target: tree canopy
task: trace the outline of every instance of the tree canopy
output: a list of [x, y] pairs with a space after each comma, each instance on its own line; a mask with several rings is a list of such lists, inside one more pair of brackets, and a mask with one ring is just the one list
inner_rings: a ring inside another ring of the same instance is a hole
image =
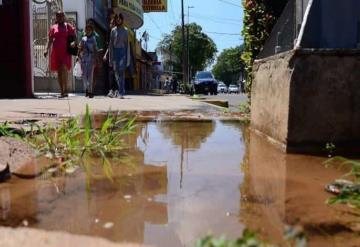
[[247, 75], [246, 88], [249, 93], [251, 89], [252, 79], [252, 68], [254, 60], [261, 50], [265, 42], [268, 38], [273, 27], [276, 21], [280, 16], [282, 12], [288, 1], [289, 0], [274, 0], [270, 1], [266, 0], [243, 0], [244, 14], [243, 28], [242, 33], [244, 37], [245, 50], [242, 55], [242, 59], [245, 64], [245, 70]]
[[240, 73], [242, 73], [244, 69], [244, 64], [242, 60], [240, 58], [244, 50], [244, 46], [243, 45], [232, 48], [231, 48], [223, 50], [219, 56], [218, 55], [217, 61], [213, 68], [213, 73], [215, 77], [219, 80], [224, 82], [228, 85], [234, 82], [237, 82], [240, 76]]
[[[214, 42], [207, 34], [202, 31], [202, 27], [195, 23], [191, 23], [185, 26], [185, 32], [188, 28], [189, 32], [189, 56], [191, 72], [191, 75], [194, 75], [196, 71], [203, 70], [214, 61], [217, 50], [216, 44]], [[169, 68], [170, 64], [173, 66], [173, 70], [178, 72], [182, 71], [182, 30], [180, 24], [169, 34], [165, 35], [165, 37], [159, 42], [158, 46], [158, 50], [160, 50], [163, 55], [166, 54], [166, 56], [163, 56], [165, 68]]]

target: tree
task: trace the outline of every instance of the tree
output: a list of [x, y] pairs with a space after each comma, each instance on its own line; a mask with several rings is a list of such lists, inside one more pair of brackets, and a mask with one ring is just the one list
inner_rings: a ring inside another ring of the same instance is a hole
[[252, 78], [252, 66], [255, 59], [261, 50], [265, 42], [268, 38], [273, 27], [276, 21], [280, 16], [282, 12], [288, 1], [289, 0], [274, 0], [270, 1], [266, 0], [243, 0], [244, 12], [244, 23], [242, 33], [244, 37], [245, 50], [241, 57], [245, 64], [245, 69], [247, 77], [246, 82], [246, 88], [247, 92], [251, 92]]
[[[196, 71], [203, 70], [214, 61], [217, 50], [216, 44], [214, 42], [209, 36], [202, 31], [202, 27], [195, 23], [191, 23], [185, 26], [185, 30], [189, 29], [189, 55], [191, 71], [192, 76]], [[182, 72], [182, 39], [181, 26], [176, 26], [174, 30], [170, 34], [166, 35], [158, 44], [158, 50], [160, 50], [162, 54], [167, 54], [163, 57], [165, 68], [169, 68], [171, 64], [174, 71]]]
[[218, 56], [217, 61], [213, 68], [213, 73], [215, 77], [219, 80], [224, 82], [228, 85], [234, 82], [238, 81], [239, 78], [244, 69], [244, 64], [242, 60], [238, 58], [240, 58], [244, 50], [244, 46], [243, 45], [232, 48], [226, 49]]

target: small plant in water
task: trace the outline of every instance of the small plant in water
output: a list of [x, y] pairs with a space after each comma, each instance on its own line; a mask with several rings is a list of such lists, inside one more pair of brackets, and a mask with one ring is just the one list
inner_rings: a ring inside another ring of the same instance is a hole
[[[262, 241], [258, 239], [255, 233], [251, 230], [245, 229], [242, 237], [236, 240], [228, 240], [224, 237], [219, 238], [217, 239], [210, 235], [208, 235], [203, 238], [199, 240], [195, 243], [195, 247], [277, 247], [277, 245], [269, 244]], [[288, 246], [301, 247], [307, 247], [307, 242], [301, 227], [288, 227], [284, 234], [284, 238]]]
[[338, 156], [328, 160], [324, 163], [327, 167], [331, 165], [338, 164], [341, 166], [346, 166], [344, 165], [350, 166], [350, 172], [344, 175], [344, 177], [351, 177], [352, 181], [344, 180], [337, 180], [333, 183], [327, 185], [326, 189], [332, 193], [336, 196], [327, 200], [327, 204], [336, 204], [340, 203], [342, 204], [346, 204], [351, 207], [354, 207], [360, 209], [360, 162], [342, 157]]
[[126, 146], [123, 140], [124, 136], [132, 132], [135, 120], [108, 114], [100, 128], [94, 128], [94, 124], [88, 106], [86, 106], [86, 111], [82, 122], [80, 118], [74, 118], [62, 121], [60, 125], [56, 127], [49, 125], [43, 128], [35, 124], [33, 130], [26, 138], [27, 142], [36, 149], [39, 155], [43, 155], [59, 163], [59, 167], [63, 170], [70, 169], [79, 165], [83, 165], [87, 173], [91, 173], [91, 169], [84, 160], [86, 157], [101, 157], [103, 170], [105, 175], [112, 181], [112, 167], [109, 159], [119, 154]]
[[325, 148], [328, 153], [329, 158], [331, 158], [336, 149], [336, 147], [334, 143], [330, 142], [328, 143], [326, 143]]
[[243, 235], [242, 237], [236, 240], [228, 240], [224, 237], [219, 238], [217, 239], [209, 235], [196, 242], [195, 247], [269, 247], [272, 245], [268, 245], [260, 242], [256, 237], [255, 233], [248, 230], [244, 230]]

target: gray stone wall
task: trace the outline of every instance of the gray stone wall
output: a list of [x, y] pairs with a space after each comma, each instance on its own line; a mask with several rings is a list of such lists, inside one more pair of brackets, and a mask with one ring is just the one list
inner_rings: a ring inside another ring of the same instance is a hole
[[333, 142], [338, 147], [354, 147], [360, 143], [360, 50], [298, 50], [285, 53], [255, 62], [254, 69], [254, 79], [252, 91], [252, 107], [251, 124], [253, 128], [283, 144], [288, 152], [305, 152], [324, 149], [326, 142]]
[[294, 57], [293, 64], [294, 70], [291, 82], [290, 93], [291, 97], [290, 104], [288, 143], [291, 146], [295, 146], [309, 144], [323, 144], [327, 142], [334, 142], [348, 144], [354, 143], [360, 141], [360, 52], [356, 51], [341, 52], [333, 51], [316, 51], [300, 52]]
[[290, 81], [292, 73], [292, 69], [289, 67], [290, 59], [292, 58], [293, 52], [287, 52], [255, 62], [254, 69], [254, 78], [251, 99], [251, 123], [254, 128], [282, 143], [286, 143], [288, 132], [289, 96], [290, 92]]

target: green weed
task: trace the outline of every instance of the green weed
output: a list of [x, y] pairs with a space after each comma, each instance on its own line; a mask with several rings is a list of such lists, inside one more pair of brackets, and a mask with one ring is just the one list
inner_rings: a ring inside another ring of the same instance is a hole
[[239, 111], [242, 113], [249, 114], [251, 111], [250, 105], [248, 101], [244, 102], [239, 105]]
[[[217, 239], [209, 235], [206, 236], [195, 243], [195, 247], [276, 247], [277, 245], [270, 244], [263, 241], [259, 240], [254, 232], [250, 230], [245, 229], [242, 237], [235, 240], [228, 240], [224, 237], [219, 238]], [[302, 227], [294, 227], [288, 226], [284, 234], [284, 239], [288, 246], [301, 247], [307, 247], [307, 241], [304, 235]]]
[[255, 233], [248, 230], [245, 230], [242, 237], [236, 240], [228, 240], [224, 237], [217, 239], [209, 235], [196, 242], [195, 247], [259, 247], [272, 246], [260, 242], [256, 237]]
[[349, 177], [354, 181], [346, 181], [346, 183], [339, 181], [332, 184], [339, 189], [339, 193], [336, 196], [329, 199], [327, 201], [328, 204], [336, 204], [340, 203], [342, 204], [346, 204], [352, 207], [360, 208], [360, 162], [342, 157], [338, 156], [325, 161], [326, 168], [337, 163], [340, 167], [345, 166], [350, 166], [350, 171], [343, 176], [345, 177]]
[[330, 142], [328, 143], [326, 143], [325, 148], [328, 153], [328, 156], [331, 157], [335, 151], [336, 149], [336, 147], [334, 143]]
[[8, 122], [5, 122], [0, 124], [0, 136], [11, 137], [19, 137], [19, 134], [15, 132], [13, 128], [11, 128]]
[[226, 113], [231, 113], [230, 109], [229, 108], [225, 108], [224, 106], [223, 111], [223, 113], [228, 114]]
[[112, 171], [111, 158], [121, 156], [121, 151], [128, 147], [123, 140], [125, 135], [131, 134], [135, 126], [134, 119], [108, 114], [99, 128], [95, 128], [90, 111], [88, 106], [86, 106], [86, 111], [83, 118], [73, 118], [62, 121], [58, 126], [48, 125], [45, 127], [41, 127], [35, 124], [31, 133], [26, 136], [26, 140], [30, 145], [36, 149], [39, 155], [43, 155], [58, 163], [61, 170], [65, 171], [72, 167], [82, 166], [87, 173], [91, 175], [91, 167], [87, 166], [85, 160], [92, 157], [96, 158], [100, 158], [104, 174], [108, 179], [112, 181]]

